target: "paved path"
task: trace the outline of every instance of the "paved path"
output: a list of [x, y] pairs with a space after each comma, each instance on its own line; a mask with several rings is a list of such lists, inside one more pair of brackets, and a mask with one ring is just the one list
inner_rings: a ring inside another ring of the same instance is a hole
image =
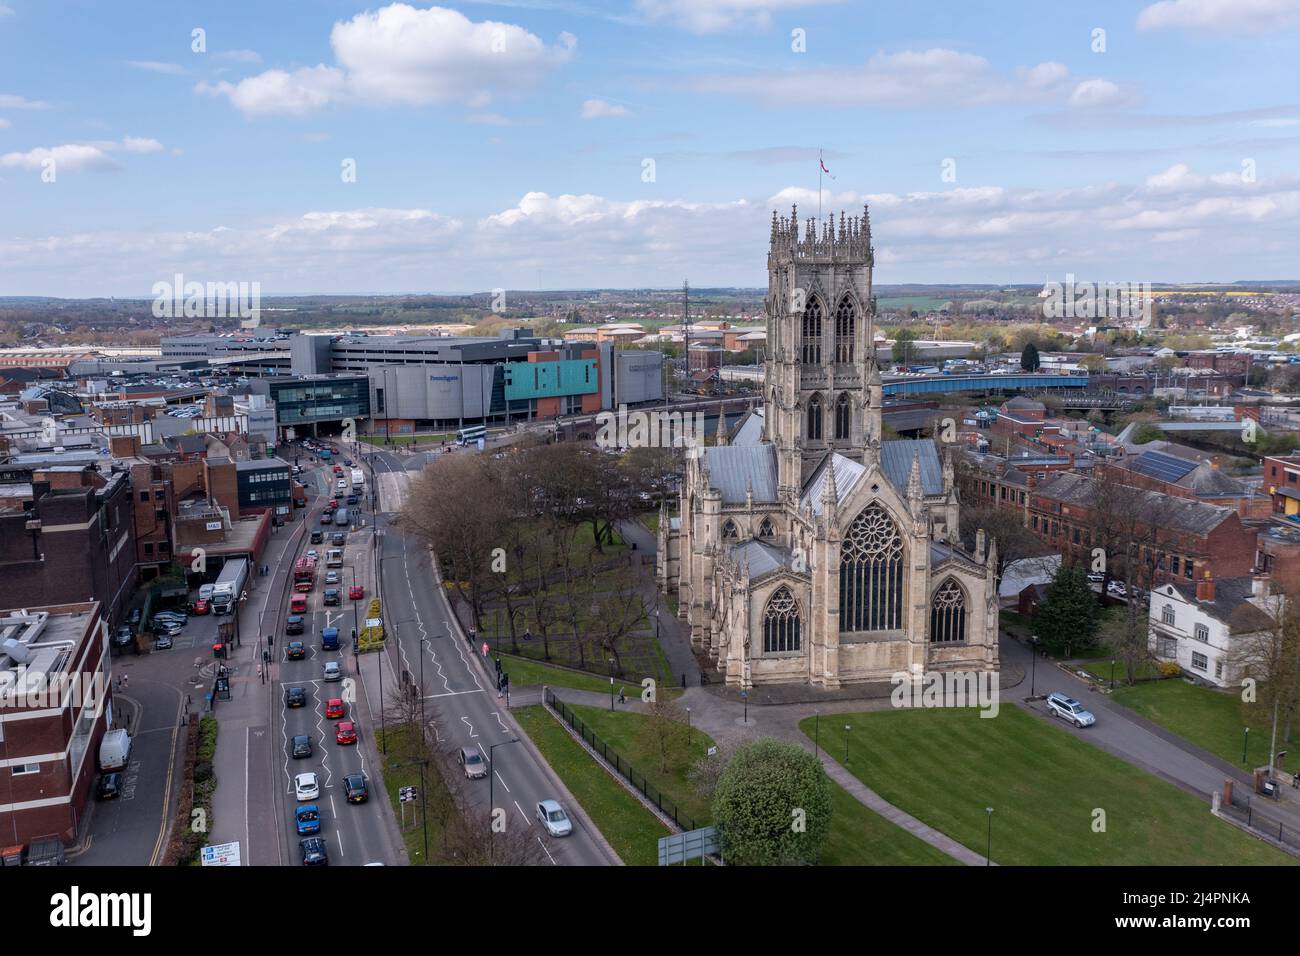
[[637, 570], [638, 589], [649, 611], [653, 627], [657, 616], [659, 641], [671, 671], [684, 687], [698, 687], [700, 683], [700, 669], [691, 648], [686, 624], [673, 615], [668, 604], [661, 599], [655, 580], [653, 563], [657, 549], [657, 536], [637, 520], [618, 522], [618, 528], [625, 541], [636, 547], [636, 553], [651, 560]]

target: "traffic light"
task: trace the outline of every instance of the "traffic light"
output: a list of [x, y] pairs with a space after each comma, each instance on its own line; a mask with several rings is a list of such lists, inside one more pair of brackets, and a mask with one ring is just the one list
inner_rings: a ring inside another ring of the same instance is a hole
[[226, 659], [226, 648], [224, 643], [218, 642], [212, 645], [214, 659]]

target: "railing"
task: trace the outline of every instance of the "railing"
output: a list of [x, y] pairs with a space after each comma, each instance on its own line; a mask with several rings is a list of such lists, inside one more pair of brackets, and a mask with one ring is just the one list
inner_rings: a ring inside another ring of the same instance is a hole
[[[1240, 787], [1234, 787], [1230, 803], [1222, 803], [1220, 810], [1229, 813], [1233, 818], [1250, 830], [1273, 839], [1288, 846], [1300, 849], [1300, 828], [1282, 821], [1266, 811], [1273, 801], [1256, 801], [1250, 793], [1243, 794]], [[1264, 806], [1256, 806], [1260, 802]]]
[[546, 703], [632, 786], [684, 831], [697, 829], [695, 821], [683, 813], [675, 802], [665, 797], [663, 793], [652, 785], [647, 778], [616, 751], [610, 747], [566, 704], [557, 698], [551, 688], [545, 688]]

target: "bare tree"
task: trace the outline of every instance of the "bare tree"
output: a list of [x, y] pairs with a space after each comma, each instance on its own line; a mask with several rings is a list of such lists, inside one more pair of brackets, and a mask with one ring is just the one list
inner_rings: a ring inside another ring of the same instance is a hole
[[1253, 604], [1243, 604], [1232, 613], [1228, 626], [1239, 631], [1230, 637], [1230, 650], [1226, 659], [1227, 669], [1233, 680], [1242, 683], [1244, 703], [1275, 722], [1275, 733], [1280, 723], [1283, 742], [1290, 740], [1293, 721], [1300, 706], [1300, 605], [1282, 594], [1268, 596], [1262, 609]]
[[646, 706], [645, 719], [640, 732], [659, 758], [660, 772], [667, 773], [670, 757], [686, 743], [686, 735], [687, 727], [684, 710], [676, 701], [657, 697]]

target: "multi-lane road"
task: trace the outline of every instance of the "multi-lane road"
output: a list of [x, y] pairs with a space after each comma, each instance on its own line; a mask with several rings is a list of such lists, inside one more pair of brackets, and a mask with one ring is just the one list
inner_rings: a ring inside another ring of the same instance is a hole
[[[390, 523], [391, 514], [400, 508], [406, 485], [425, 461], [423, 454], [406, 458], [378, 452], [373, 455], [373, 474], [379, 483], [379, 512], [376, 516], [382, 572], [383, 615], [396, 665], [419, 683], [423, 656], [424, 693], [428, 716], [438, 734], [437, 749], [451, 767], [459, 747], [475, 747], [487, 762], [491, 754], [492, 799], [508, 831], [518, 828], [537, 843], [543, 863], [562, 865], [608, 865], [618, 861], [549, 767], [522, 734], [496, 690], [494, 679], [456, 624], [443, 590], [436, 582], [429, 550], [420, 542], [400, 533]], [[573, 834], [555, 839], [544, 833], [534, 818], [537, 802], [556, 798], [564, 805], [575, 826]], [[466, 781], [472, 812], [489, 815], [489, 780]]]

